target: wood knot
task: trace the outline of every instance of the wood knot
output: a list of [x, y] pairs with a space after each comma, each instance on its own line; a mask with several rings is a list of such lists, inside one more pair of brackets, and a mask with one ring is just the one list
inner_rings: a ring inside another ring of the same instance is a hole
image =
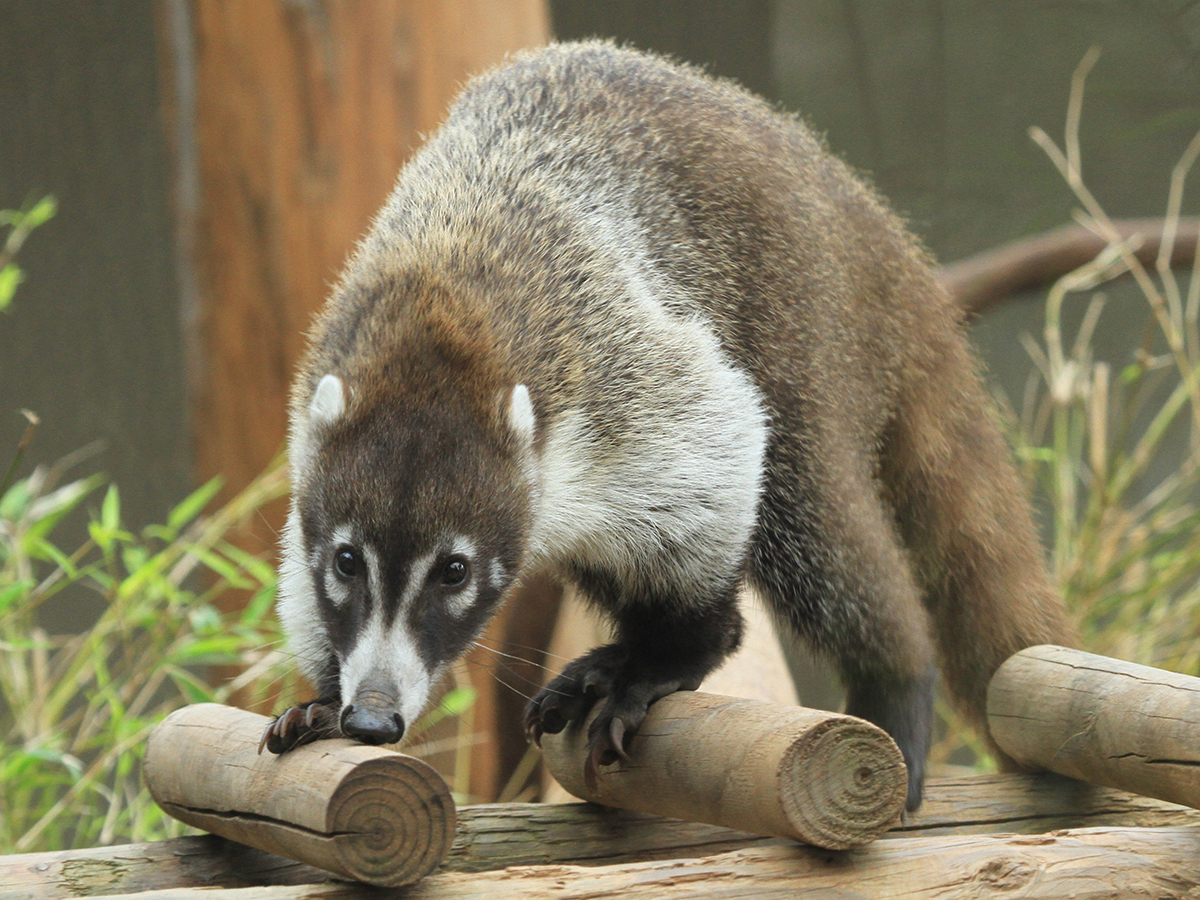
[[1038, 867], [1018, 857], [1012, 857], [989, 861], [979, 868], [973, 880], [977, 883], [982, 883], [993, 889], [1010, 891], [1024, 888], [1033, 881], [1037, 874]]

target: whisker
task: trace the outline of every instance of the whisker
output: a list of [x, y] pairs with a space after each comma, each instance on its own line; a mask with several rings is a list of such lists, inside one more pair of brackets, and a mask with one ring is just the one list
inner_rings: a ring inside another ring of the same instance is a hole
[[[519, 650], [523, 650], [542, 655], [548, 658], [561, 661], [565, 663], [572, 661], [573, 657], [566, 657], [556, 654], [550, 653], [548, 649], [525, 645], [510, 641], [500, 641], [481, 636], [476, 642], [486, 641], [506, 647]], [[531, 660], [524, 660], [532, 665], [537, 665], [539, 664]], [[503, 652], [498, 650], [493, 650], [493, 652]]]

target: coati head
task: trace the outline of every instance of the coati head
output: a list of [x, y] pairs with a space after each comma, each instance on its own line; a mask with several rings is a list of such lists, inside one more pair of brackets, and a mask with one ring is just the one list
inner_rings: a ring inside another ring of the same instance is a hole
[[517, 576], [529, 538], [535, 417], [528, 388], [482, 372], [472, 362], [426, 348], [419, 358], [403, 355], [365, 365], [346, 362], [344, 371], [314, 372], [296, 389], [290, 446], [294, 488], [280, 575], [280, 619], [300, 666], [326, 701], [341, 705], [340, 726], [346, 735], [367, 743], [397, 742], [423, 709], [440, 674], [476, 638]]

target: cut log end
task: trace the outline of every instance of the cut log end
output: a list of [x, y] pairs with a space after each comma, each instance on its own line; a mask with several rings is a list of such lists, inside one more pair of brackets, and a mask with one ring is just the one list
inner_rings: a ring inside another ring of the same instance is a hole
[[332, 739], [300, 747], [280, 757], [256, 752], [267, 718], [216, 704], [203, 704], [176, 711], [152, 733], [144, 770], [146, 783], [159, 806], [177, 819], [210, 832], [359, 881], [379, 886], [400, 886], [413, 883], [434, 870], [449, 851], [455, 834], [456, 810], [448, 789], [438, 774], [425, 762], [381, 748]]
[[829, 849], [847, 849], [865, 844], [886, 831], [899, 817], [907, 793], [907, 770], [898, 747], [875, 726], [848, 716], [832, 717], [789, 746], [780, 764], [779, 787], [782, 809], [798, 834], [808, 835], [807, 842]]
[[453, 842], [456, 822], [455, 807], [446, 785], [433, 769], [421, 761], [397, 754], [392, 758], [380, 758], [355, 767], [342, 781], [329, 800], [329, 820], [338, 858], [347, 873], [359, 881], [382, 886], [398, 886], [414, 883], [437, 868]]

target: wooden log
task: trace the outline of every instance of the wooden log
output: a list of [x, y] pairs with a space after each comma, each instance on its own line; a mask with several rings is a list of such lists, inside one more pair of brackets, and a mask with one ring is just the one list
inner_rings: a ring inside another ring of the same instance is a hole
[[601, 768], [594, 781], [585, 777], [586, 727], [569, 728], [559, 735], [544, 735], [542, 743], [547, 768], [574, 795], [600, 804], [794, 839], [828, 849], [845, 849], [866, 844], [887, 829], [901, 815], [907, 788], [907, 774], [900, 752], [889, 736], [874, 725], [846, 715], [695, 692], [678, 692], [656, 702], [628, 746], [631, 761]]
[[[438, 872], [485, 872], [513, 866], [572, 864], [597, 866], [665, 859], [703, 857], [778, 841], [740, 831], [581, 803], [555, 804], [509, 803], [459, 807], [456, 840]], [[18, 896], [27, 900], [50, 900], [196, 887], [221, 888], [322, 883], [331, 877], [327, 872], [209, 834], [157, 842], [0, 857], [0, 897]], [[1035, 834], [1085, 826], [1154, 828], [1200, 825], [1200, 811], [1047, 773], [1032, 775], [994, 775], [928, 779], [923, 806], [881, 837], [905, 840], [915, 836], [996, 832]]]
[[439, 866], [455, 834], [456, 810], [446, 785], [428, 764], [383, 748], [363, 746], [343, 739], [324, 741], [298, 748], [284, 755], [259, 754], [258, 745], [269, 718], [217, 704], [198, 704], [173, 712], [152, 732], [144, 765], [144, 778], [154, 798], [167, 813], [193, 826], [369, 884], [391, 887], [415, 882]]
[[[876, 900], [948, 900], [989, 897], [1035, 897], [1041, 900], [1109, 900], [1128, 897], [1191, 898], [1200, 893], [1200, 830], [1193, 828], [1145, 829], [1108, 829], [1104, 827], [1037, 836], [981, 835], [881, 841], [859, 850], [836, 853], [802, 845], [764, 845], [698, 859], [658, 861], [596, 867], [559, 865], [514, 867], [483, 873], [437, 873], [403, 891], [404, 900], [588, 900], [599, 897], [634, 897], [661, 900], [712, 900], [716, 898], [872, 897]], [[204, 887], [115, 895], [135, 900], [372, 900], [380, 893], [368, 887], [342, 883], [226, 890]]]
[[988, 690], [988, 716], [990, 731], [1001, 748], [1019, 762], [1083, 780], [1200, 808], [1200, 679], [1048, 644], [1023, 650], [1006, 661], [995, 674]]
[[[1018, 293], [1047, 287], [1063, 276], [1091, 261], [1107, 247], [1107, 241], [1080, 225], [1071, 225], [1011, 242], [944, 266], [939, 274], [942, 283], [970, 317], [978, 316]], [[1113, 222], [1122, 241], [1134, 241], [1133, 254], [1147, 269], [1155, 266], [1167, 232], [1164, 219], [1132, 219]], [[1170, 267], [1193, 266], [1200, 236], [1200, 220], [1186, 218], [1179, 220], [1168, 256]]]

